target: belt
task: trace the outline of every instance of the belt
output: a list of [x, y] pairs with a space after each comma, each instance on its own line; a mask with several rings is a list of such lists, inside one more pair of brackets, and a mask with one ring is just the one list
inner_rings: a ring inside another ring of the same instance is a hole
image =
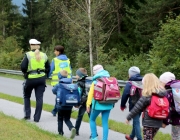
[[38, 70], [34, 70], [28, 71], [28, 74], [40, 74], [45, 73], [45, 70], [41, 70], [37, 69]]

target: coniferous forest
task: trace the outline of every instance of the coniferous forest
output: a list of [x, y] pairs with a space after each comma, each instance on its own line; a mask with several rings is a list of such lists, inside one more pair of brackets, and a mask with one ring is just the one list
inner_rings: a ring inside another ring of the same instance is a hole
[[50, 62], [54, 55], [54, 46], [59, 45], [64, 46], [66, 55], [70, 58], [73, 71], [80, 67], [84, 67], [88, 69], [89, 75], [91, 75], [90, 66], [99, 63], [103, 65], [112, 75], [117, 77], [118, 79], [127, 80], [129, 67], [134, 65], [140, 67], [142, 75], [148, 72], [153, 72], [159, 76], [162, 73], [166, 71], [172, 71], [179, 79], [180, 77], [180, 9], [180, 0], [138, 0], [134, 1], [130, 0], [24, 0], [22, 13], [20, 12], [17, 6], [13, 4], [11, 0], [0, 0], [0, 68], [19, 70], [25, 52], [29, 51], [29, 39], [34, 38], [41, 41], [41, 50], [47, 54]]

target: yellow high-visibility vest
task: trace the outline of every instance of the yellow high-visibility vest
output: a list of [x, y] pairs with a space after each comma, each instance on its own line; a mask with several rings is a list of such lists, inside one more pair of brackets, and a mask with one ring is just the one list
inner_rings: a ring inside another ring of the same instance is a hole
[[58, 74], [61, 70], [66, 70], [68, 73], [68, 77], [66, 78], [71, 78], [72, 73], [70, 65], [70, 60], [69, 59], [65, 60], [61, 60], [57, 58], [54, 58], [54, 64], [55, 68], [52, 74], [52, 76], [51, 85], [54, 86], [57, 84], [58, 84], [59, 81]]
[[28, 77], [29, 79], [42, 77], [45, 76], [45, 72], [36, 73], [36, 70], [40, 70], [44, 71], [43, 70], [45, 71], [45, 63], [47, 60], [47, 55], [44, 53], [40, 52], [41, 60], [39, 61], [36, 60], [35, 56], [35, 52], [31, 51], [26, 53], [29, 63], [28, 64], [28, 71], [26, 72], [29, 72]]

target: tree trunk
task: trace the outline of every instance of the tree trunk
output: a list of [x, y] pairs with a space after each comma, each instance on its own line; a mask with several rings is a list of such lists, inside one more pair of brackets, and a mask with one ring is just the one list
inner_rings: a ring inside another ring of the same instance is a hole
[[92, 45], [92, 26], [91, 11], [91, 0], [88, 0], [88, 11], [89, 25], [89, 47], [90, 61], [90, 65], [91, 77], [93, 74], [93, 60]]
[[122, 32], [121, 31], [121, 16], [120, 11], [119, 13], [121, 6], [122, 8], [122, 0], [116, 0], [117, 9], [117, 13], [118, 27], [118, 33]]
[[32, 38], [33, 31], [32, 28], [33, 28], [32, 25], [33, 21], [31, 20], [33, 19], [32, 16], [32, 9], [33, 3], [32, 5], [32, 0], [31, 1], [30, 6], [31, 4], [30, 15], [30, 37]]
[[[5, 26], [3, 22], [2, 25], [3, 23], [2, 28], [2, 33], [4, 37], [5, 35]], [[3, 13], [4, 15], [4, 9], [2, 9], [2, 14], [4, 17]], [[5, 20], [5, 19], [4, 18], [4, 20]]]

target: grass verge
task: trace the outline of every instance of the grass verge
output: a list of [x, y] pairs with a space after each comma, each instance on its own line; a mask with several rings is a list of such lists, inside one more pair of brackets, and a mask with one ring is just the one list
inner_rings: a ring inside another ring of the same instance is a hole
[[[112, 120], [109, 120], [109, 127], [110, 129], [121, 133], [128, 134], [131, 132], [132, 127], [129, 125], [127, 125], [123, 123]], [[19, 97], [9, 95], [1, 93], [0, 92], [0, 97], [1, 99], [5, 99], [11, 101], [21, 104], [23, 104], [23, 99]], [[163, 134], [162, 132], [158, 132], [157, 136], [156, 134], [155, 140], [169, 140], [171, 139], [169, 134]], [[50, 112], [54, 106], [52, 105], [47, 104], [43, 104], [43, 110], [48, 111]], [[96, 121], [96, 123], [99, 127], [100, 126], [102, 125], [101, 120], [101, 119], [99, 116]], [[84, 123], [85, 122], [89, 122], [89, 119], [87, 114], [85, 114], [83, 118]], [[77, 118], [77, 113], [75, 110], [71, 115], [72, 118]], [[36, 104], [35, 101], [31, 101], [31, 106], [34, 107], [35, 107]]]
[[[125, 123], [115, 121], [113, 120], [109, 120], [109, 128], [112, 130], [125, 134], [129, 134], [131, 132], [132, 128], [132, 126], [124, 124]], [[18, 103], [23, 104], [23, 102], [22, 98], [18, 97], [5, 94], [1, 93], [0, 94], [0, 98], [4, 99]], [[161, 132], [158, 132], [155, 138], [153, 139], [156, 140], [171, 140], [171, 136], [169, 134], [165, 134]], [[0, 73], [0, 76], [22, 80], [24, 79], [23, 77], [18, 75], [4, 74]], [[48, 111], [50, 112], [54, 106], [52, 105], [47, 104], [43, 104], [43, 110]], [[101, 119], [101, 117], [98, 117], [96, 121], [96, 123], [98, 126], [102, 126]], [[83, 118], [84, 123], [85, 122], [89, 122], [89, 118], [87, 114], [85, 114]], [[71, 115], [71, 117], [76, 119], [77, 117], [77, 113], [75, 110]], [[35, 107], [35, 101], [31, 101], [31, 106], [34, 107]], [[50, 80], [47, 80], [47, 84], [50, 84]]]
[[68, 139], [59, 135], [51, 133], [47, 131], [45, 131], [41, 129], [34, 124], [26, 121], [15, 119], [14, 117], [8, 116], [0, 112], [0, 137], [1, 137], [0, 139], [5, 140], [13, 139], [14, 140], [23, 140], [21, 139], [28, 140], [33, 140], [37, 139], [44, 140], [68, 140]]

